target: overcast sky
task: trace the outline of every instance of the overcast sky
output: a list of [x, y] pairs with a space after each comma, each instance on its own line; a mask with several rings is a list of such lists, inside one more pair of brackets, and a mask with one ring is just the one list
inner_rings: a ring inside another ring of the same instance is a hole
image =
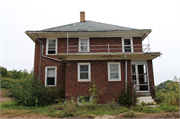
[[[127, 0], [84, 0], [80, 1], [76, 0], [63, 0], [65, 1], [59, 0], [1, 0], [1, 10], [0, 39], [0, 65], [7, 68], [9, 71], [14, 69], [19, 70], [27, 69], [29, 71], [33, 69], [34, 61], [34, 51], [35, 45], [33, 41], [24, 33], [27, 30], [39, 30], [67, 24], [77, 22], [79, 22], [80, 18], [80, 11], [85, 11], [86, 15], [86, 20], [90, 20], [105, 23], [128, 27], [132, 28], [143, 29], [153, 29], [149, 36], [151, 51], [154, 52], [163, 52], [162, 56], [155, 59], [153, 61], [155, 84], [156, 85], [160, 83], [169, 79], [173, 79], [174, 76], [180, 77], [180, 66], [179, 62], [180, 46], [180, 0], [131, 0], [133, 1]], [[145, 43], [147, 40], [145, 38]]]

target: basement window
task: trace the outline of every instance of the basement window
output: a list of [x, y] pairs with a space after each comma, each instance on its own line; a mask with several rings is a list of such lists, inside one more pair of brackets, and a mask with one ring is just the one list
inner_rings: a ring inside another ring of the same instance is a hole
[[86, 103], [90, 103], [92, 101], [92, 97], [88, 96], [79, 96], [78, 99], [78, 104], [81, 105], [82, 105]]
[[57, 67], [55, 66], [47, 66], [45, 69], [45, 86], [56, 86], [57, 78], [56, 76], [57, 72]]
[[91, 71], [90, 63], [78, 63], [78, 81], [91, 81], [90, 74], [91, 76], [91, 72], [90, 69]]
[[56, 54], [57, 52], [57, 40], [52, 40], [54, 39], [50, 40], [48, 38], [47, 43], [47, 50], [46, 54]]
[[120, 68], [120, 63], [118, 62], [109, 62], [108, 65], [108, 81], [121, 81], [121, 76], [120, 71], [121, 73]]

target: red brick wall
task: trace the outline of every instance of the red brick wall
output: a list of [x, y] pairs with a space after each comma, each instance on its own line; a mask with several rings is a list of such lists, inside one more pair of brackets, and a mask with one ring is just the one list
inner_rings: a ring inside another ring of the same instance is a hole
[[[90, 47], [90, 52], [108, 52], [108, 43], [109, 45], [109, 52], [122, 52], [122, 42], [121, 37], [115, 37], [107, 38], [109, 37], [106, 37], [102, 38], [90, 38], [90, 45], [106, 45], [104, 46], [94, 46]], [[112, 45], [118, 45], [116, 46], [110, 46]], [[102, 49], [103, 50], [98, 50], [98, 49]]]
[[142, 41], [141, 37], [133, 37], [133, 44], [134, 52], [142, 52]]
[[[155, 85], [154, 85], [153, 63], [152, 63], [152, 60], [147, 60], [147, 64], [148, 64], [148, 73], [149, 73], [149, 86], [150, 86], [150, 92], [152, 92], [153, 95], [155, 96], [155, 90], [152, 88], [151, 84], [155, 87]], [[152, 83], [150, 84], [150, 83]]]
[[[101, 88], [103, 94], [99, 96], [99, 103], [106, 103], [113, 100], [114, 99], [112, 98], [117, 99], [117, 95], [121, 93], [122, 89], [124, 93], [125, 81], [125, 61], [123, 60], [114, 60], [114, 62], [120, 62], [121, 64], [121, 81], [108, 81], [108, 62], [112, 62], [112, 59], [111, 61], [103, 60], [98, 60], [96, 61], [67, 61], [66, 64], [66, 83], [65, 81], [66, 88], [65, 93], [66, 91], [66, 95], [73, 96], [76, 100], [77, 98], [77, 97], [88, 93], [89, 87], [89, 82], [78, 82], [78, 70], [77, 72], [78, 67], [78, 63], [86, 62], [90, 62], [91, 64], [91, 80], [95, 80], [96, 84], [97, 84], [100, 86], [100, 90]], [[130, 59], [128, 62], [128, 74], [131, 74], [131, 70]], [[131, 75], [128, 75], [128, 81], [132, 80], [131, 79]]]

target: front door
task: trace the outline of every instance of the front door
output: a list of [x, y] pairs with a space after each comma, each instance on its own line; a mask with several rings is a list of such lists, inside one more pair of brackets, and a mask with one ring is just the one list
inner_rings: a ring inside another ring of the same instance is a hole
[[147, 69], [147, 65], [145, 64], [132, 64], [132, 79], [134, 87], [137, 92], [145, 92], [149, 91], [148, 82], [149, 82], [148, 80]]

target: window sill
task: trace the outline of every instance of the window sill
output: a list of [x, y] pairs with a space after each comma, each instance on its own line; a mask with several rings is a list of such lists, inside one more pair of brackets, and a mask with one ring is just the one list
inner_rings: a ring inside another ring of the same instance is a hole
[[91, 82], [91, 80], [78, 80], [78, 82]]
[[44, 87], [55, 87], [57, 85], [47, 85]]

